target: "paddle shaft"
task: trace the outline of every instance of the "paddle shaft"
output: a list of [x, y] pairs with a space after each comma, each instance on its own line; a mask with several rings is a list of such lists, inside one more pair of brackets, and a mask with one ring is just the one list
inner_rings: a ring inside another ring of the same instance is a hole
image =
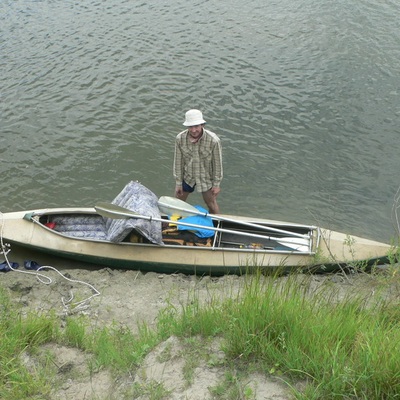
[[[182, 200], [173, 198], [166, 196], [162, 196], [158, 202], [159, 208], [167, 214], [171, 214], [165, 210], [174, 210], [181, 211], [188, 215], [197, 215], [211, 218], [216, 220], [235, 223], [242, 225], [259, 229], [271, 231], [301, 238], [307, 239], [310, 236], [306, 235], [297, 233], [268, 226], [259, 225], [244, 221], [229, 218], [218, 215], [211, 214], [202, 212], [198, 210], [194, 207], [187, 203]], [[182, 206], [178, 206], [177, 203], [182, 204]]]
[[[266, 239], [276, 241], [283, 244], [288, 247], [292, 247], [296, 245], [308, 246], [309, 242], [302, 241], [292, 238], [278, 238], [264, 235], [260, 235], [246, 232], [237, 231], [214, 227], [193, 224], [177, 221], [173, 221], [173, 224], [201, 229], [212, 230], [218, 232], [227, 233], [250, 237]], [[95, 206], [96, 211], [102, 216], [114, 219], [123, 218], [133, 218], [142, 219], [150, 221], [163, 222], [168, 222], [165, 220], [160, 218], [156, 218], [148, 216], [140, 215], [128, 209], [109, 203], [101, 203]]]

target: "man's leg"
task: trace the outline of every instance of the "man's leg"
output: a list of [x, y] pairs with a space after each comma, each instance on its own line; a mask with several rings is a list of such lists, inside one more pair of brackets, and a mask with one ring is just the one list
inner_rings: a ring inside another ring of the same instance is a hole
[[182, 190], [182, 191], [176, 193], [176, 197], [181, 200], [186, 201], [187, 197], [189, 196], [190, 192], [187, 192]]
[[211, 189], [203, 193], [202, 191], [202, 194], [203, 198], [207, 206], [210, 213], [213, 214], [219, 214], [219, 206], [217, 202], [217, 196], [213, 193]]
[[177, 198], [181, 200], [186, 201], [186, 200], [190, 193], [192, 193], [194, 190], [195, 185], [192, 187], [189, 185], [184, 181], [183, 180], [181, 188], [180, 186], [177, 186], [176, 188], [176, 192], [175, 194]]

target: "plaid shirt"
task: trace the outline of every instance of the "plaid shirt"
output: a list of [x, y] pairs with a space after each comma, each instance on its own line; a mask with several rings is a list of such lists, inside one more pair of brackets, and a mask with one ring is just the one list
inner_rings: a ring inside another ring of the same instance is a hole
[[216, 134], [203, 128], [203, 135], [197, 143], [191, 143], [189, 139], [189, 133], [187, 129], [177, 135], [175, 143], [174, 166], [173, 168], [176, 185], [181, 186], [183, 180], [192, 187], [196, 184], [197, 192], [203, 192], [207, 191], [213, 187], [219, 187], [223, 176], [222, 159], [222, 152], [220, 140]]

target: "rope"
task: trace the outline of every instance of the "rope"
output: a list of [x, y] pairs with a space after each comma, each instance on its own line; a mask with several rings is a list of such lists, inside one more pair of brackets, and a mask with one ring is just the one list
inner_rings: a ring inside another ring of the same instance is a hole
[[3, 254], [6, 262], [11, 271], [13, 271], [24, 274], [32, 275], [36, 276], [37, 280], [45, 285], [49, 285], [53, 283], [53, 281], [50, 277], [39, 272], [43, 270], [51, 270], [59, 274], [64, 279], [69, 282], [85, 285], [93, 291], [92, 295], [81, 301], [72, 304], [74, 297], [72, 290], [70, 290], [70, 298], [66, 301], [63, 296], [61, 300], [63, 304], [65, 313], [68, 314], [74, 313], [78, 311], [82, 311], [88, 308], [91, 300], [100, 295], [100, 292], [92, 285], [84, 281], [71, 279], [62, 274], [59, 270], [51, 266], [40, 266], [36, 271], [26, 271], [13, 268], [13, 267], [8, 258], [8, 254], [11, 250], [10, 244], [3, 242], [3, 238], [4, 222], [3, 213], [0, 212], [0, 223], [1, 227], [0, 234], [0, 254]]

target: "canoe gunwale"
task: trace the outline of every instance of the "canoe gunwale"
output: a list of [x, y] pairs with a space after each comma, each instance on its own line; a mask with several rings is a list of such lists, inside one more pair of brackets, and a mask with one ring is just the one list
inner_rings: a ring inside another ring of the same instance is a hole
[[[81, 241], [83, 242], [105, 244], [117, 246], [139, 247], [155, 249], [161, 248], [184, 249], [188, 251], [214, 251], [248, 253], [252, 254], [256, 253], [267, 254], [286, 254], [290, 255], [294, 254], [299, 255], [310, 256], [315, 255], [316, 251], [298, 251], [294, 249], [288, 250], [281, 249], [253, 248], [224, 247], [217, 244], [218, 236], [214, 234], [213, 245], [208, 247], [198, 246], [191, 246], [168, 244], [143, 243], [121, 242], [112, 242], [107, 240], [83, 237], [74, 237], [50, 228], [40, 222], [40, 217], [47, 215], [59, 215], [61, 211], [46, 211], [42, 212], [34, 212], [25, 214], [24, 219], [33, 223], [53, 235], [58, 236], [70, 241]], [[91, 213], [87, 211], [83, 211], [79, 212], [72, 211], [64, 213], [66, 214], [98, 215], [95, 212]], [[310, 246], [311, 248], [313, 238], [310, 236]]]

